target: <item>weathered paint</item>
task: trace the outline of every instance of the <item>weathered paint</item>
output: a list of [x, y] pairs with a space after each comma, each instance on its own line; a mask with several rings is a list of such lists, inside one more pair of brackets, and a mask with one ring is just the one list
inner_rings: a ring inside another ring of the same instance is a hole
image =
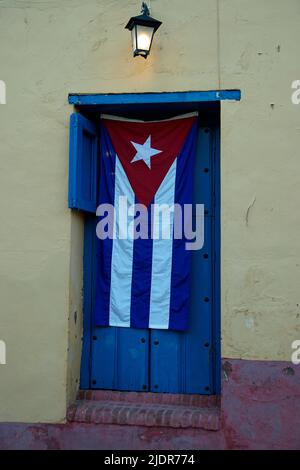
[[222, 377], [222, 398], [221, 402], [223, 421], [222, 425], [227, 448], [232, 449], [300, 449], [300, 366], [295, 366], [289, 362], [271, 361], [227, 360], [223, 358]]
[[0, 424], [0, 449], [123, 449], [172, 450], [201, 449], [300, 449], [300, 366], [292, 366], [288, 362], [254, 361], [223, 359], [223, 379], [221, 407], [222, 411], [222, 422], [220, 431], [207, 431], [199, 429], [184, 429], [98, 424], [82, 424], [76, 423], [60, 424]]
[[82, 324], [82, 217], [67, 210], [68, 140], [68, 121], [71, 110], [66, 98], [69, 93], [107, 93], [234, 89], [241, 89], [243, 99], [239, 102], [222, 102], [221, 172], [222, 190], [222, 355], [226, 357], [290, 361], [292, 340], [300, 338], [299, 320], [300, 316], [298, 280], [300, 275], [299, 244], [299, 118], [300, 107], [291, 103], [291, 82], [300, 78], [298, 55], [300, 7], [299, 0], [214, 0], [152, 0], [153, 15], [164, 22], [156, 35], [150, 57], [146, 60], [131, 57], [130, 36], [123, 27], [129, 16], [138, 12], [141, 2], [121, 1], [116, 9], [114, 0], [73, 0], [32, 1], [2, 0], [0, 8], [0, 42], [6, 45], [0, 49], [1, 79], [6, 82], [7, 104], [0, 106], [1, 147], [0, 198], [1, 291], [0, 338], [7, 344], [7, 365], [0, 365], [0, 419], [4, 421], [53, 422], [64, 420], [68, 402], [75, 398], [80, 364]]

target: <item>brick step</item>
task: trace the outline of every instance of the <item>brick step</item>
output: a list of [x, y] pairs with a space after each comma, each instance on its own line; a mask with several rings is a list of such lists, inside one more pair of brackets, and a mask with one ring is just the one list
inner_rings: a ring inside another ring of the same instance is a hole
[[[172, 395], [166, 398], [166, 394], [161, 394], [125, 392], [97, 391], [83, 391], [78, 393], [78, 400], [68, 408], [67, 418], [69, 422], [97, 424], [110, 424], [155, 427], [190, 428], [197, 428], [212, 431], [216, 431], [220, 429], [220, 409], [218, 405], [218, 399], [213, 406], [213, 397], [208, 397], [194, 396], [194, 403], [191, 405], [192, 395]], [[202, 398], [208, 399], [209, 406], [199, 406], [199, 402]], [[179, 402], [175, 403], [177, 398]], [[165, 400], [169, 402], [165, 404]]]
[[77, 400], [109, 401], [113, 401], [133, 403], [161, 404], [194, 406], [207, 408], [220, 406], [220, 396], [214, 395], [183, 394], [162, 393], [142, 392], [129, 392], [105, 390], [79, 390], [77, 396]]

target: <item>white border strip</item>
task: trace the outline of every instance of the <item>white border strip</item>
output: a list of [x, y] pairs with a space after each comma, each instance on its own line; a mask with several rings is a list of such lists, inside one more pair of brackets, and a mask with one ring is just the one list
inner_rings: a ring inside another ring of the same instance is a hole
[[149, 121], [139, 120], [126, 118], [107, 114], [101, 114], [99, 118], [104, 119], [118, 121], [147, 123], [162, 122], [171, 121], [175, 120], [188, 118], [195, 117], [199, 115], [199, 114], [196, 110], [196, 112], [187, 113], [182, 115], [177, 116], [167, 119]]

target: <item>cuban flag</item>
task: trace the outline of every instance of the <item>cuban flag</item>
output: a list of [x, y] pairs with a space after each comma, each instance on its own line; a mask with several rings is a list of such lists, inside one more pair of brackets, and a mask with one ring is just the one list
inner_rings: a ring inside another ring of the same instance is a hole
[[[186, 240], [184, 234], [181, 238], [173, 236], [174, 228], [174, 212], [159, 225], [161, 207], [169, 208], [177, 205], [192, 204], [194, 159], [196, 151], [197, 113], [167, 120], [147, 122], [128, 120], [111, 116], [101, 116], [101, 160], [98, 220], [100, 225], [108, 215], [110, 205], [114, 208], [112, 227], [106, 221], [106, 228], [102, 228], [101, 237], [97, 237], [97, 258], [96, 299], [94, 313], [94, 326], [104, 326], [184, 330], [188, 329], [191, 263], [191, 252], [186, 249]], [[144, 208], [146, 212], [146, 235], [144, 226], [143, 233], [137, 236], [139, 229], [137, 221], [140, 211], [133, 212], [132, 207]], [[170, 231], [171, 236], [162, 235], [165, 227]], [[102, 235], [106, 229], [107, 236]]]

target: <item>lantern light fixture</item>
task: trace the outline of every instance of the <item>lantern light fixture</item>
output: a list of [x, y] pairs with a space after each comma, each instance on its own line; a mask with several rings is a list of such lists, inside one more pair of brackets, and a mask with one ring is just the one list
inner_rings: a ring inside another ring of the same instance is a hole
[[150, 11], [146, 3], [144, 1], [142, 4], [141, 15], [130, 18], [125, 28], [131, 31], [132, 38], [133, 56], [141, 56], [146, 59], [150, 52], [151, 47], [154, 34], [160, 26], [162, 22], [155, 19], [150, 16]]

